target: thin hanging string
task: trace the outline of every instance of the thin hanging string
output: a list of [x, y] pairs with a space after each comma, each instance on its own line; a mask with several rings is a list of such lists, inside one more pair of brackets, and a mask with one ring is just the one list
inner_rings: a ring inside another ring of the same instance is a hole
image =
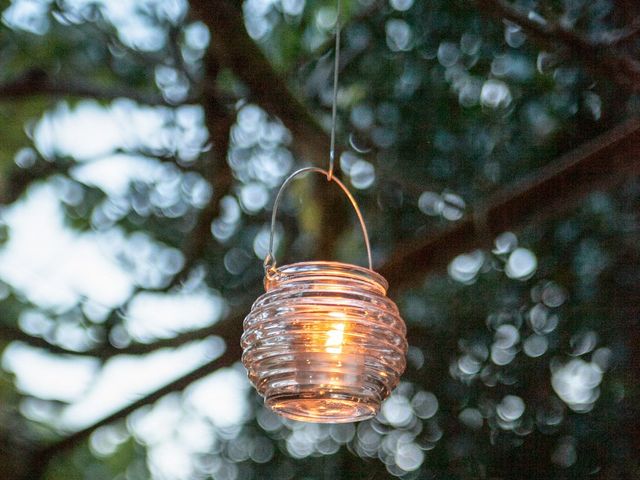
[[327, 178], [330, 182], [333, 178], [335, 159], [335, 145], [336, 127], [337, 105], [338, 82], [339, 78], [340, 43], [341, 31], [341, 0], [337, 0], [336, 30], [335, 39], [334, 72], [334, 77], [332, 107], [331, 139], [329, 161], [329, 166]]
[[286, 188], [297, 176], [311, 172], [326, 175], [328, 181], [334, 181], [348, 198], [356, 213], [361, 227], [367, 252], [368, 268], [373, 271], [372, 256], [368, 234], [363, 216], [355, 199], [346, 186], [334, 175], [335, 163], [335, 147], [338, 85], [339, 78], [341, 21], [341, 0], [336, 0], [336, 6], [337, 10], [336, 19], [335, 47], [334, 66], [331, 135], [329, 158], [329, 169], [325, 170], [317, 167], [308, 167], [295, 171], [284, 181], [277, 194], [275, 201], [271, 219], [269, 246], [264, 262], [266, 277], [270, 278], [277, 273], [276, 262], [274, 251], [274, 238], [278, 207], [283, 193]]

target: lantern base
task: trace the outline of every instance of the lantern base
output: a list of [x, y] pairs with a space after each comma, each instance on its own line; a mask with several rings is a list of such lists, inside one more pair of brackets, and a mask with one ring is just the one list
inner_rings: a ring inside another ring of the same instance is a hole
[[327, 393], [319, 399], [317, 395], [312, 398], [306, 398], [299, 394], [284, 394], [268, 397], [265, 402], [268, 407], [281, 416], [294, 420], [316, 423], [344, 423], [360, 421], [374, 417], [378, 411], [379, 403], [368, 399], [355, 398], [341, 394]]

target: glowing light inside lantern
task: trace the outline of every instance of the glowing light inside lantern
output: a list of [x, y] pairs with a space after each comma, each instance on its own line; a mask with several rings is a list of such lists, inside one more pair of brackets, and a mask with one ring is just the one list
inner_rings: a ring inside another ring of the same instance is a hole
[[[325, 342], [325, 348], [326, 352], [334, 354], [341, 354], [344, 340], [345, 323], [334, 323], [327, 334], [327, 338]], [[341, 312], [330, 312], [328, 315], [333, 318], [346, 318], [345, 314]]]

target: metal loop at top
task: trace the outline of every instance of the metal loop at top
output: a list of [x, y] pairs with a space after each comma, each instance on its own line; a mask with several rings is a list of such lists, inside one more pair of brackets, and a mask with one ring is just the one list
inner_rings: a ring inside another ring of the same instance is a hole
[[273, 251], [275, 227], [279, 204], [283, 193], [288, 184], [296, 177], [303, 174], [311, 172], [319, 173], [325, 175], [329, 181], [333, 181], [338, 185], [348, 198], [356, 213], [362, 230], [368, 259], [368, 268], [373, 271], [371, 249], [368, 234], [363, 216], [355, 199], [348, 189], [335, 175], [331, 175], [329, 171], [316, 167], [307, 167], [298, 170], [291, 174], [283, 183], [279, 190], [275, 200], [272, 214], [269, 247], [268, 253], [264, 260], [265, 271], [268, 276], [275, 274], [276, 264], [276, 259]]

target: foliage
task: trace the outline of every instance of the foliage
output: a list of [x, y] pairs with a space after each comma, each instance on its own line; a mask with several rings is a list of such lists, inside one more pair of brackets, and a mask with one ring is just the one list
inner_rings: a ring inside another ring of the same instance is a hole
[[[14, 0], [0, 3], [0, 123], [3, 135], [0, 150], [0, 349], [0, 476], [7, 479], [118, 478], [378, 478], [390, 475], [409, 479], [584, 478], [640, 478], [637, 453], [640, 335], [639, 219], [640, 187], [637, 176], [603, 169], [599, 179], [566, 179], [566, 190], [579, 191], [581, 202], [562, 206], [566, 192], [553, 191], [539, 218], [509, 219], [513, 231], [492, 235], [486, 218], [496, 198], [518, 185], [539, 180], [541, 168], [557, 165], [561, 155], [598, 136], [638, 110], [638, 6], [626, 1], [474, 1], [352, 0], [343, 2], [343, 44], [338, 105], [339, 175], [349, 182], [366, 217], [378, 266], [424, 240], [472, 219], [477, 251], [434, 252], [446, 269], [431, 272], [410, 264], [421, 282], [391, 287], [409, 329], [408, 370], [377, 418], [357, 425], [321, 426], [284, 421], [265, 409], [244, 378], [237, 345], [240, 320], [260, 289], [274, 192], [295, 166], [326, 163], [324, 129], [330, 123], [336, 2], [321, 0], [170, 1], [148, 0], [142, 2]], [[365, 258], [359, 234], [344, 204], [337, 204], [324, 181], [297, 181], [284, 203], [277, 233], [279, 258], [296, 259], [328, 254], [356, 264]], [[245, 65], [260, 65], [274, 75], [257, 78]], [[145, 406], [128, 411], [125, 406], [141, 398]], [[237, 17], [247, 30], [231, 28]], [[232, 48], [256, 43], [260, 50]]]

